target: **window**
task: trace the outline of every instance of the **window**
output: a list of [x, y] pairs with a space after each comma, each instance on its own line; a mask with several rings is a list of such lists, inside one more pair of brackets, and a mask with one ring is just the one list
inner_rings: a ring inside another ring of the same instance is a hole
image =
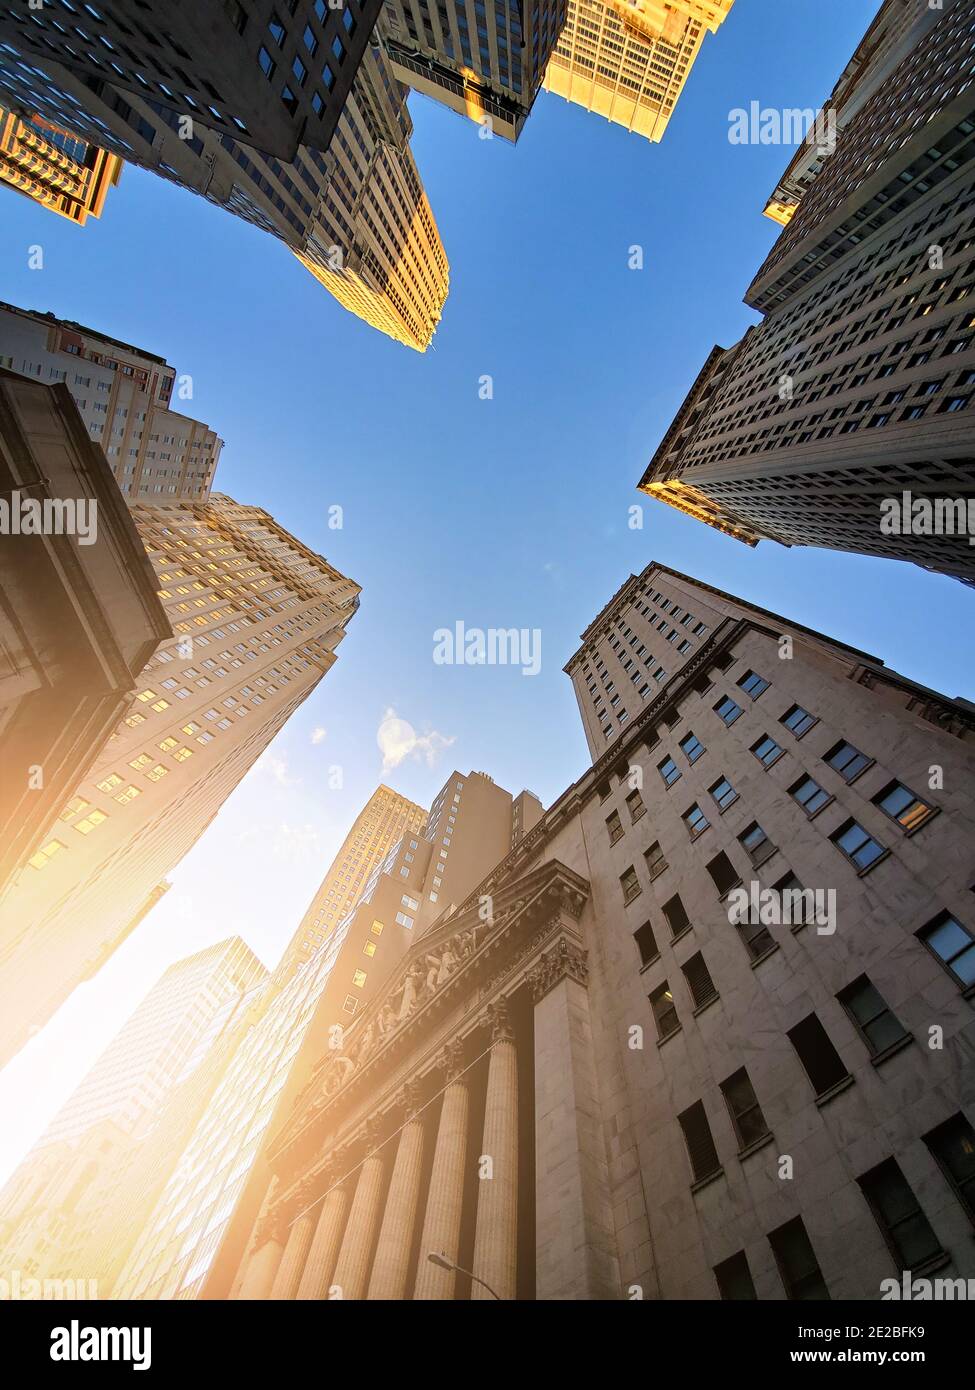
[[887, 855], [888, 851], [871, 837], [861, 825], [854, 820], [849, 820], [830, 837], [833, 842], [861, 873], [866, 871]]
[[679, 1029], [680, 1025], [672, 994], [666, 981], [649, 995], [649, 999], [659, 1039], [663, 1040]]
[[737, 793], [727, 778], [723, 777], [708, 790], [722, 812], [739, 798]]
[[361, 969], [355, 969], [352, 982], [355, 987], [360, 988], [364, 987], [367, 977], [367, 973]]
[[620, 883], [623, 894], [624, 904], [628, 904], [636, 898], [642, 891], [634, 868], [630, 866], [620, 877]]
[[739, 843], [755, 866], [764, 865], [766, 859], [771, 859], [776, 848], [755, 819], [743, 834], [739, 835]]
[[743, 710], [734, 700], [726, 696], [714, 708], [716, 714], [727, 726], [731, 726], [742, 714]]
[[659, 842], [654, 842], [644, 853], [647, 870], [651, 881], [667, 868], [667, 862], [664, 856]]
[[741, 1251], [714, 1267], [713, 1271], [721, 1299], [727, 1301], [757, 1300], [757, 1296], [745, 1253]]
[[402, 911], [398, 911], [395, 916], [395, 921], [400, 925], [409, 929], [413, 927], [415, 919]]
[[943, 1254], [940, 1243], [895, 1159], [890, 1158], [859, 1178], [858, 1182], [885, 1239], [900, 1269], [916, 1271]]
[[738, 682], [738, 686], [754, 699], [759, 698], [769, 686], [770, 682], [753, 671], [748, 671]]
[[790, 788], [790, 793], [810, 818], [815, 815], [833, 800], [832, 796], [828, 793], [811, 777], [803, 777]]
[[98, 788], [104, 792], [108, 793], [114, 791], [114, 789], [121, 785], [123, 779], [117, 774], [113, 773], [97, 783]]
[[745, 1149], [768, 1136], [770, 1132], [762, 1111], [745, 1068], [741, 1068], [724, 1082], [721, 1087], [741, 1149]]
[[816, 1014], [812, 1013], [790, 1030], [787, 1034], [818, 1096], [822, 1096], [849, 1076], [847, 1069]]
[[626, 802], [631, 818], [631, 823], [636, 823], [645, 813], [646, 808], [639, 790], [633, 790], [626, 798]]
[[779, 721], [792, 731], [797, 738], [801, 738], [818, 722], [817, 718], [800, 706], [794, 705]]
[[377, 936], [381, 935], [385, 926], [380, 920], [374, 920], [370, 928], [371, 933]]
[[705, 1110], [702, 1102], [698, 1101], [677, 1117], [682, 1130], [695, 1182], [701, 1181], [720, 1172], [721, 1167], [714, 1144]]
[[681, 968], [688, 986], [695, 1008], [700, 1008], [718, 998], [718, 993], [702, 955], [699, 951], [687, 961]]
[[912, 833], [918, 829], [936, 813], [936, 809], [918, 797], [906, 787], [895, 780], [873, 798], [873, 802], [887, 815], [898, 823], [907, 833]]
[[873, 761], [850, 744], [844, 741], [839, 743], [826, 754], [824, 761], [844, 778], [846, 782], [851, 782], [863, 772], [867, 767], [871, 766]]
[[259, 64], [262, 70], [269, 79], [273, 76], [275, 69], [275, 62], [266, 48], [261, 46], [258, 53], [258, 58]]
[[692, 839], [696, 839], [708, 828], [710, 824], [700, 807], [695, 803], [684, 813], [682, 818]]
[[867, 976], [863, 974], [837, 996], [874, 1056], [910, 1037]]
[[803, 1222], [799, 1216], [771, 1233], [768, 1237], [788, 1298], [794, 1301], [829, 1300], [829, 1293]]
[[970, 1220], [975, 1226], [975, 1131], [963, 1114], [958, 1113], [925, 1136], [924, 1140]]
[[597, 786], [597, 791], [601, 802], [605, 802], [611, 794], [611, 786], [608, 780], [601, 783]]
[[641, 965], [646, 965], [659, 958], [659, 952], [655, 939], [651, 924], [649, 921], [642, 924], [634, 933], [634, 938], [640, 953]]
[[56, 839], [52, 839], [30, 857], [29, 862], [34, 868], [40, 870], [61, 850], [65, 848], [64, 844]]
[[401, 897], [401, 905], [406, 908], [412, 911], [417, 911], [419, 908], [419, 901], [407, 894], [403, 894]]
[[750, 750], [766, 768], [773, 766], [783, 754], [784, 750], [770, 736], [764, 735]]
[[968, 929], [945, 911], [918, 933], [919, 938], [945, 966], [961, 985], [966, 987], [975, 985], [975, 941]]
[[741, 882], [740, 876], [725, 852], [721, 850], [706, 866], [707, 871], [711, 877], [720, 896], [724, 896]]
[[658, 765], [658, 770], [665, 783], [668, 787], [674, 784], [681, 776], [681, 772], [672, 758], [668, 757], [663, 762]]
[[622, 823], [618, 812], [615, 809], [606, 820], [606, 825], [610, 844], [616, 843], [624, 834]]
[[673, 939], [677, 937], [690, 927], [691, 923], [679, 895], [675, 895], [663, 905], [662, 910], [671, 930]]
[[704, 746], [700, 741], [693, 733], [688, 733], [680, 743], [680, 746], [690, 764], [692, 764], [706, 751]]

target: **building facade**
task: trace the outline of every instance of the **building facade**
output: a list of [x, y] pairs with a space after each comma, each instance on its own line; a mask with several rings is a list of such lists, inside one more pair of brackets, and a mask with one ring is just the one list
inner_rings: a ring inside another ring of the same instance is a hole
[[[971, 1069], [975, 941], [970, 889], [975, 708], [918, 686], [872, 657], [655, 563], [621, 587], [568, 667], [575, 674], [621, 621], [650, 629], [643, 609], [694, 612], [709, 629], [681, 667], [649, 692], [576, 781], [476, 888], [416, 941], [392, 978], [345, 1032], [342, 1053], [327, 1052], [269, 1151], [270, 1182], [232, 1285], [238, 1298], [876, 1299], [901, 1271], [972, 1277], [975, 1085]], [[591, 695], [575, 680], [584, 713]]]
[[687, 0], [665, 3], [661, 0], [568, 0], [566, 21], [548, 63], [544, 78], [544, 88], [653, 142], [660, 142], [707, 32], [715, 33], [730, 11], [734, 0], [713, 0], [709, 3]]
[[22, 119], [18, 114], [0, 109], [0, 182], [83, 227], [89, 216], [100, 218], [109, 189], [117, 185], [123, 165], [118, 157], [70, 134], [52, 127], [38, 118]]
[[125, 92], [150, 97], [192, 128], [196, 123], [274, 156], [290, 161], [300, 145], [326, 151], [373, 31], [382, 0], [296, 0], [276, 5], [267, 0], [168, 0], [164, 23], [150, 4], [111, 0], [79, 6], [69, 2], [44, 6], [10, 6], [0, 17], [0, 34], [34, 60], [54, 61], [74, 72], [97, 95]]
[[836, 150], [806, 192], [748, 291], [746, 302], [766, 316], [737, 345], [713, 350], [638, 485], [646, 494], [751, 545], [766, 539], [904, 559], [972, 583], [975, 578], [968, 499], [975, 495], [970, 409], [975, 378], [975, 324], [970, 303], [975, 214], [975, 104], [968, 73], [973, 47], [971, 0], [956, 0], [941, 10], [928, 10], [892, 51], [885, 80], [840, 133]]
[[51, 315], [0, 303], [0, 366], [45, 383], [63, 382], [72, 395], [92, 442], [100, 445], [125, 498], [205, 501], [209, 496], [223, 441], [206, 425], [172, 409], [173, 399], [192, 399], [192, 377], [179, 375], [163, 358], [80, 325]]
[[347, 625], [358, 607], [358, 586], [278, 525], [266, 512], [215, 493], [206, 503], [133, 503], [129, 509], [153, 570], [176, 640], [162, 647], [143, 670], [127, 710], [64, 805], [54, 834], [37, 849], [0, 904], [0, 956], [6, 994], [0, 1029], [0, 1058], [9, 1057], [81, 981], [94, 973], [135, 926], [163, 880], [205, 830], [226, 799], [294, 711], [312, 693], [333, 664]]
[[211, 1051], [242, 999], [268, 976], [266, 969], [238, 937], [209, 948], [171, 966], [144, 999], [48, 1127], [0, 1194], [0, 1267], [32, 1278], [97, 1281], [98, 1297], [105, 1297], [137, 1231], [137, 1214], [121, 1200], [133, 1168], [147, 1187], [145, 1135], [173, 1092], [202, 1061], [200, 1050]]

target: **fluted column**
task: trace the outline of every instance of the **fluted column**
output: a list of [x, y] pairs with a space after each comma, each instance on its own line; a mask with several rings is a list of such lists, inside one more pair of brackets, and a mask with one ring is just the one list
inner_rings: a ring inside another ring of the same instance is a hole
[[457, 1261], [464, 1192], [469, 1100], [466, 1083], [462, 1078], [463, 1064], [461, 1043], [455, 1042], [446, 1049], [439, 1062], [448, 1083], [444, 1092], [421, 1240], [414, 1298], [420, 1300], [448, 1300], [454, 1298], [455, 1272], [442, 1269], [428, 1261], [429, 1253], [443, 1254], [451, 1261]]
[[314, 1190], [305, 1184], [299, 1191], [292, 1205], [286, 1245], [275, 1275], [270, 1294], [271, 1300], [290, 1300], [295, 1298], [315, 1230], [317, 1210], [310, 1207], [314, 1199]]
[[340, 1160], [327, 1169], [323, 1176], [327, 1194], [322, 1201], [314, 1234], [296, 1294], [297, 1300], [320, 1300], [326, 1298], [332, 1282], [331, 1277], [336, 1262], [345, 1225], [350, 1199], [350, 1185], [340, 1181], [343, 1166]]
[[286, 1226], [283, 1209], [275, 1206], [260, 1217], [255, 1228], [253, 1248], [247, 1260], [240, 1286], [235, 1296], [239, 1300], [264, 1300], [269, 1299], [279, 1264], [283, 1255], [286, 1237]]
[[[479, 1181], [473, 1267], [473, 1273], [502, 1299], [515, 1299], [517, 1290], [518, 1189], [518, 1065], [514, 1034], [506, 1003], [502, 1001], [488, 1012], [485, 1024], [491, 1031], [491, 1049], [488, 1074], [481, 1162], [490, 1161], [490, 1177], [482, 1173]], [[472, 1299], [489, 1299], [493, 1296], [483, 1285], [473, 1282]]]
[[370, 1253], [374, 1242], [381, 1209], [384, 1163], [380, 1152], [374, 1152], [380, 1140], [375, 1126], [369, 1125], [365, 1135], [365, 1145], [368, 1156], [362, 1163], [346, 1228], [332, 1281], [339, 1297], [346, 1300], [363, 1298], [366, 1292]]
[[423, 1151], [423, 1126], [418, 1114], [419, 1102], [418, 1088], [410, 1083], [400, 1097], [400, 1113], [405, 1122], [401, 1130], [367, 1295], [368, 1299], [399, 1300], [404, 1299], [417, 1210]]

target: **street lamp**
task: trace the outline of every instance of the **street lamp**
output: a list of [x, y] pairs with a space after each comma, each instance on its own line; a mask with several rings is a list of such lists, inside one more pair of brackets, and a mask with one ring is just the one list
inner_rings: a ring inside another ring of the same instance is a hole
[[485, 1287], [494, 1299], [501, 1301], [500, 1297], [488, 1283], [471, 1272], [448, 1260], [443, 1253], [430, 1252], [427, 1257], [430, 1262], [448, 1271], [461, 1273]]

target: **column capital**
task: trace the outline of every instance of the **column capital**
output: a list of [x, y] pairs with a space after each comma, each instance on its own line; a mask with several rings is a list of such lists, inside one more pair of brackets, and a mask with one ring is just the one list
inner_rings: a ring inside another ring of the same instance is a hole
[[416, 1118], [422, 1106], [422, 1087], [414, 1078], [405, 1083], [397, 1093], [394, 1102], [395, 1109], [401, 1114], [404, 1123], [408, 1123]]
[[448, 1084], [459, 1079], [464, 1071], [464, 1051], [462, 1042], [458, 1039], [454, 1039], [444, 1047], [437, 1057], [437, 1065], [443, 1074], [444, 1081]]
[[480, 1016], [478, 1021], [480, 1026], [490, 1030], [490, 1037], [492, 1046], [499, 1042], [515, 1042], [515, 1034], [507, 998], [501, 997], [488, 1006]]
[[574, 979], [586, 989], [588, 982], [587, 953], [562, 936], [549, 951], [543, 952], [535, 966], [526, 975], [536, 1004], [566, 977]]
[[289, 1220], [289, 1214], [286, 1206], [283, 1202], [279, 1203], [260, 1216], [255, 1226], [253, 1247], [255, 1251], [271, 1241], [276, 1241], [283, 1244], [287, 1239]]

